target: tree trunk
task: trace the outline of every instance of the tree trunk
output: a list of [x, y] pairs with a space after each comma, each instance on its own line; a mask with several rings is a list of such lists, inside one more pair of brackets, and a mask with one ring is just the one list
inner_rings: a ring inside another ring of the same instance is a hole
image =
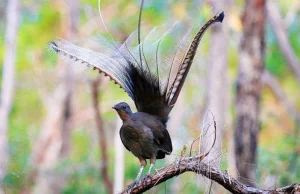
[[[31, 193], [60, 193], [64, 186], [67, 180], [67, 173], [56, 171], [56, 165], [68, 157], [70, 150], [71, 123], [72, 111], [72, 103], [74, 86], [73, 75], [71, 67], [64, 64], [62, 74], [63, 79], [58, 85], [54, 92], [50, 97], [46, 108], [47, 114], [41, 131], [40, 138], [38, 139], [33, 151], [31, 158], [31, 166], [34, 168], [29, 177], [29, 181], [35, 183], [32, 189]], [[63, 23], [67, 26], [66, 36], [71, 39], [76, 33], [79, 20], [79, 13], [80, 9], [78, 0], [69, 0], [68, 7], [58, 6], [63, 9], [67, 9], [69, 15]], [[29, 192], [28, 188], [25, 188], [24, 193]]]
[[239, 67], [237, 81], [236, 102], [236, 115], [235, 132], [234, 136], [235, 140], [235, 159], [240, 181], [246, 184], [253, 185], [253, 181], [255, 180], [256, 158], [259, 126], [260, 100], [262, 85], [262, 76], [264, 69], [264, 64], [265, 42], [264, 38], [265, 20], [265, 0], [246, 0], [242, 19], [243, 29], [243, 33], [240, 45]]
[[107, 147], [107, 143], [105, 133], [103, 126], [103, 121], [100, 115], [101, 115], [98, 99], [99, 95], [99, 90], [101, 83], [101, 77], [99, 76], [93, 80], [91, 84], [92, 90], [92, 101], [94, 112], [94, 116], [96, 124], [98, 135], [99, 149], [101, 156], [100, 176], [104, 183], [106, 190], [108, 194], [112, 194], [113, 192], [112, 184], [108, 174], [108, 164]]
[[[19, 2], [18, 0], [11, 0], [7, 2], [7, 18], [6, 22], [5, 43], [5, 53], [3, 65], [2, 88], [0, 94], [0, 155], [0, 182], [2, 182], [4, 177], [6, 173], [9, 155], [8, 154], [8, 144], [7, 135], [9, 115], [10, 113], [13, 101], [15, 80], [15, 66], [16, 56], [17, 36], [18, 24], [19, 12], [18, 8]], [[0, 193], [4, 192], [0, 187]]]
[[[210, 155], [205, 159], [213, 161], [214, 165], [218, 166], [220, 161], [221, 143], [222, 129], [224, 128], [225, 118], [226, 114], [225, 113], [227, 107], [226, 104], [228, 95], [227, 90], [228, 86], [227, 71], [227, 35], [225, 25], [218, 24], [211, 27], [211, 39], [209, 54], [208, 68], [208, 72], [207, 103], [207, 110], [211, 111], [214, 116], [216, 120], [218, 129], [217, 132], [217, 138], [213, 149]], [[215, 130], [211, 126], [206, 133], [205, 131], [206, 136], [202, 138], [202, 145], [204, 145], [201, 149], [202, 153], [206, 152], [210, 147], [215, 139], [213, 134]], [[225, 10], [225, 0], [210, 0], [211, 6], [217, 11], [221, 10]], [[226, 19], [223, 21], [226, 22]]]
[[119, 131], [122, 125], [122, 122], [120, 118], [117, 118], [116, 123], [115, 133], [114, 142], [115, 155], [114, 168], [115, 172], [114, 173], [114, 180], [113, 193], [118, 193], [122, 191], [124, 184], [124, 163], [125, 165], [124, 156], [124, 152], [125, 150], [120, 138]]

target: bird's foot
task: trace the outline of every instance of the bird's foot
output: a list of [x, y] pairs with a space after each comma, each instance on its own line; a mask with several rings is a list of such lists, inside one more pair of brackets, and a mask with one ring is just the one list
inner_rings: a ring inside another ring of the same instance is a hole
[[149, 174], [148, 174], [141, 180], [142, 184], [143, 186], [149, 178], [152, 182], [152, 176]]
[[131, 190], [135, 188], [137, 186], [139, 186], [139, 182], [140, 181], [136, 180], [135, 181], [127, 186], [127, 190]]

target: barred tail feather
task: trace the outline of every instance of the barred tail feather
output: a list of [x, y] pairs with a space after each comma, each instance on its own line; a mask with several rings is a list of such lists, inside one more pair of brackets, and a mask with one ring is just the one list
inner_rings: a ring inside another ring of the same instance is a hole
[[166, 98], [167, 101], [170, 106], [174, 105], [178, 97], [183, 85], [189, 70], [191, 66], [198, 47], [200, 41], [202, 37], [205, 32], [210, 26], [216, 22], [222, 22], [224, 17], [224, 12], [220, 13], [221, 14], [216, 15], [207, 22], [199, 31], [194, 38], [183, 60], [175, 78], [171, 86], [168, 91]]

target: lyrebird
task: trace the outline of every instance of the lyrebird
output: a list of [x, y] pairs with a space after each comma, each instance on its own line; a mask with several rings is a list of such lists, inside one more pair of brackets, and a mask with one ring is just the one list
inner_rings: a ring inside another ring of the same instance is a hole
[[[60, 39], [49, 43], [50, 47], [57, 53], [92, 66], [96, 69], [103, 73], [127, 92], [135, 104], [138, 112], [133, 113], [127, 103], [123, 102], [117, 104], [113, 107], [118, 113], [123, 122], [120, 132], [120, 136], [123, 143], [127, 150], [131, 151], [139, 160], [141, 165], [136, 181], [138, 181], [146, 164], [146, 159], [150, 159], [151, 164], [148, 172], [148, 176], [155, 163], [156, 159], [161, 159], [172, 152], [172, 143], [167, 128], [168, 115], [174, 106], [181, 90], [193, 61], [199, 43], [203, 34], [210, 26], [216, 22], [222, 22], [224, 17], [224, 13], [217, 14], [204, 24], [204, 25], [187, 45], [187, 39], [182, 39], [178, 45], [177, 49], [169, 65], [165, 64], [158, 64], [157, 60], [154, 62], [147, 61], [140, 38], [140, 29], [143, 0], [142, 0], [139, 17], [138, 34], [138, 48], [137, 54], [133, 54], [128, 48], [126, 42], [120, 47], [115, 46], [113, 55], [107, 55], [87, 49], [76, 46], [67, 41]], [[157, 58], [158, 52], [151, 54]], [[168, 69], [161, 72], [161, 67]], [[159, 49], [159, 42], [156, 48]]]

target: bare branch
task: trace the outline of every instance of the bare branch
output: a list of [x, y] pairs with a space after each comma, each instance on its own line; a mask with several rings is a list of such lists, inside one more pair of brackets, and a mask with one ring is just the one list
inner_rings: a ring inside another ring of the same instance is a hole
[[288, 11], [284, 19], [285, 21], [286, 27], [288, 27], [292, 25], [292, 24], [295, 20], [297, 15], [297, 11], [298, 13], [300, 9], [300, 1], [295, 2], [295, 5], [291, 6], [291, 7]]
[[155, 174], [151, 177], [147, 177], [143, 183], [131, 189], [125, 189], [122, 194], [132, 193], [130, 194], [141, 193], [147, 191], [155, 186], [183, 173], [188, 172], [194, 172], [202, 175], [218, 183], [224, 187], [224, 188], [233, 193], [242, 194], [250, 193], [263, 194], [276, 194], [293, 193], [300, 192], [300, 184], [293, 184], [285, 187], [274, 189], [265, 190], [253, 187], [247, 186], [239, 182], [227, 173], [220, 170], [202, 161], [206, 157], [203, 155], [199, 155], [194, 157], [184, 157], [161, 169]]
[[296, 76], [297, 80], [300, 85], [300, 64], [289, 42], [285, 26], [284, 21], [281, 16], [280, 13], [279, 9], [274, 2], [275, 1], [268, 1], [267, 4], [267, 12], [269, 21], [272, 26], [276, 36], [278, 43], [283, 54], [290, 68]]
[[[200, 174], [206, 177], [212, 181], [216, 182], [223, 186], [224, 188], [233, 193], [243, 194], [250, 193], [262, 194], [291, 193], [295, 193], [300, 191], [300, 184], [293, 184], [285, 187], [274, 189], [265, 190], [246, 185], [241, 183], [235, 179], [226, 172], [223, 172], [219, 169], [211, 165], [211, 162], [204, 160], [210, 153], [215, 144], [214, 142], [212, 146], [206, 154], [200, 154], [196, 156], [192, 157], [182, 157], [183, 155], [182, 153], [180, 159], [176, 159], [174, 162], [169, 165], [158, 170], [157, 173], [151, 176], [148, 176], [143, 179], [142, 184], [136, 185], [132, 188], [128, 188], [121, 192], [123, 194], [129, 194], [141, 193], [146, 191], [174, 177], [187, 172], [195, 172], [196, 174]], [[215, 133], [216, 133], [217, 129], [215, 120], [213, 116], [213, 122]], [[190, 148], [190, 156], [193, 145], [199, 138], [199, 137], [193, 141]], [[183, 149], [185, 153], [186, 145]], [[214, 141], [215, 143], [216, 135], [214, 137]]]
[[263, 75], [263, 80], [264, 84], [265, 84], [271, 88], [276, 98], [281, 101], [286, 108], [288, 112], [291, 116], [295, 118], [295, 120], [300, 121], [300, 115], [297, 111], [294, 104], [290, 102], [280, 84], [278, 81], [270, 72], [266, 71], [265, 71]]

